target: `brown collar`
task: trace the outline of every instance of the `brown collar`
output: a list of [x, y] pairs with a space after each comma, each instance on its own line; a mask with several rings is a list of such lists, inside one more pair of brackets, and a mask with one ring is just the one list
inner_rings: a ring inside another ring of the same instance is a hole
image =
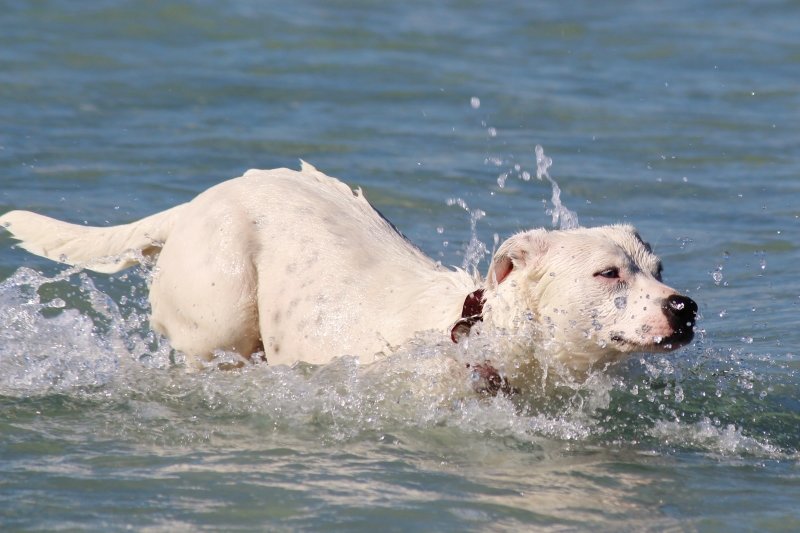
[[451, 327], [451, 339], [456, 344], [460, 339], [469, 334], [472, 326], [483, 319], [484, 289], [477, 289], [465, 297], [461, 318]]

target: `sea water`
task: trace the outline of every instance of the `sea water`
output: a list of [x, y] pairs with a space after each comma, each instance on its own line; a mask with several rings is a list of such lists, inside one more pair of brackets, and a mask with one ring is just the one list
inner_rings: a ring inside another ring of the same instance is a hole
[[27, 254], [0, 235], [0, 525], [3, 529], [304, 530], [794, 530], [800, 528], [800, 357], [798, 257], [800, 202], [796, 26], [800, 8], [788, 1], [755, 6], [674, 2], [663, 6], [505, 2], [500, 4], [316, 2], [53, 2], [5, 5], [0, 22], [0, 210], [30, 209], [77, 223], [121, 224], [170, 207], [250, 168], [299, 167], [299, 157], [357, 187], [416, 244], [441, 263], [485, 273], [491, 252], [511, 233], [533, 227], [563, 228], [624, 222], [634, 224], [665, 262], [665, 282], [698, 301], [701, 314], [694, 343], [674, 353], [641, 355], [577, 379], [542, 360], [549, 373], [514, 397], [476, 397], [467, 379], [453, 381], [442, 361], [500, 357], [491, 341], [458, 345], [426, 333], [369, 367], [348, 356], [322, 367], [253, 365], [238, 371], [186, 372], [184, 357], [148, 328], [148, 265], [109, 276], [68, 268]]

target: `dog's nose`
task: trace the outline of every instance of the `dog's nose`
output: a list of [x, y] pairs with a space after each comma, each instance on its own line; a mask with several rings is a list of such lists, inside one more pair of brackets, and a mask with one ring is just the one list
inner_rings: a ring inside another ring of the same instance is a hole
[[694, 327], [698, 310], [697, 304], [691, 299], [685, 296], [677, 294], [673, 294], [665, 299], [661, 306], [670, 326], [676, 332], [672, 335], [687, 342], [693, 337], [693, 327]]

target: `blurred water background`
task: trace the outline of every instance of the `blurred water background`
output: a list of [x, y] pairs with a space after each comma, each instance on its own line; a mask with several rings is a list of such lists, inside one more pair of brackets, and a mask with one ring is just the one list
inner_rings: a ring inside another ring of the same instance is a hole
[[429, 364], [455, 348], [421, 340], [390, 355], [380, 372], [368, 372], [346, 357], [324, 368], [255, 366], [241, 372], [186, 373], [167, 343], [147, 328], [146, 268], [109, 276], [72, 271], [15, 249], [8, 235], [0, 236], [0, 521], [2, 529], [273, 530], [709, 530], [800, 530], [800, 285], [798, 247], [800, 243], [800, 3], [787, 0], [756, 2], [529, 2], [228, 1], [0, 1], [0, 211], [23, 207], [82, 224], [121, 224], [167, 208], [249, 168], [299, 167], [299, 157], [365, 191], [369, 200], [427, 253], [449, 265], [462, 266], [471, 239], [487, 246], [519, 229], [551, 225], [551, 185], [536, 179], [535, 145], [544, 147], [564, 203], [586, 225], [632, 222], [666, 262], [665, 281], [698, 301], [702, 316], [694, 344], [673, 354], [636, 358], [551, 394], [529, 391], [513, 399], [424, 394]]

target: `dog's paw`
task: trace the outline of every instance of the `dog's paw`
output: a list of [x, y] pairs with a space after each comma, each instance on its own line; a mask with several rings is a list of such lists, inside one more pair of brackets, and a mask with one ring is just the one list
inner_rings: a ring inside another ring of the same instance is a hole
[[466, 366], [471, 372], [471, 382], [474, 391], [480, 394], [490, 396], [495, 396], [500, 392], [506, 396], [510, 396], [520, 392], [517, 388], [511, 387], [506, 377], [501, 376], [499, 372], [488, 362], [481, 364], [473, 364], [467, 363]]

